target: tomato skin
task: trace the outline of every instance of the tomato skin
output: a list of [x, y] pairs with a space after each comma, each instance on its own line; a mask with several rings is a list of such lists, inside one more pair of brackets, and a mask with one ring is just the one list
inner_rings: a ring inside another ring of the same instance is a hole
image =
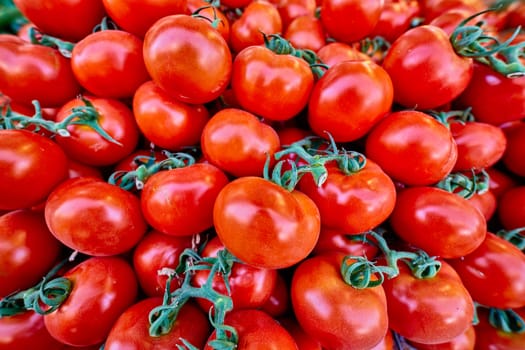
[[433, 344], [423, 344], [415, 342], [410, 342], [410, 344], [414, 346], [420, 350], [473, 350], [476, 342], [476, 335], [475, 330], [473, 325], [470, 325], [465, 332], [459, 335], [450, 341], [449, 342]]
[[438, 188], [425, 186], [404, 189], [398, 193], [396, 204], [390, 219], [390, 223], [395, 233], [410, 244], [422, 249], [432, 256], [438, 256], [444, 258], [457, 258], [469, 254], [482, 244], [486, 235], [486, 221], [482, 213], [465, 199], [457, 195]]
[[384, 280], [383, 285], [387, 300], [389, 324], [390, 328], [409, 340], [427, 344], [443, 343], [451, 340], [463, 333], [472, 325], [474, 306], [472, 298], [454, 269], [446, 261], [441, 261], [442, 265], [437, 275], [433, 278], [419, 279], [413, 276], [406, 264], [398, 263], [400, 274], [394, 278]]
[[325, 45], [317, 51], [317, 55], [322, 62], [330, 67], [342, 61], [348, 60], [355, 61], [353, 60], [364, 61], [369, 61], [372, 59], [367, 55], [358, 50], [357, 48], [344, 43], [338, 42], [330, 42]]
[[[54, 188], [67, 177], [67, 158], [64, 152], [57, 144], [45, 137], [23, 130], [0, 130], [0, 152], [3, 156], [0, 160], [0, 194], [0, 210], [11, 210], [28, 208], [38, 204], [45, 199]], [[21, 163], [25, 166], [20, 167]]]
[[[488, 311], [484, 309], [480, 309], [478, 312], [479, 323], [475, 325], [476, 343], [474, 349], [477, 350], [522, 350], [525, 342], [525, 333], [506, 333], [492, 326], [488, 321]], [[521, 308], [515, 310], [522, 319], [525, 317], [525, 309]]]
[[290, 55], [283, 55], [277, 54], [262, 46], [251, 46], [238, 53], [234, 61], [232, 74], [231, 85], [236, 99], [245, 110], [270, 120], [284, 121], [290, 119], [303, 110], [307, 103], [314, 84], [314, 77], [307, 62], [300, 58]]
[[389, 42], [391, 43], [411, 27], [411, 22], [420, 12], [420, 6], [418, 1], [414, 0], [385, 0], [385, 2], [378, 21], [369, 37], [381, 36]]
[[288, 283], [283, 274], [278, 272], [275, 285], [269, 297], [265, 302], [260, 309], [264, 311], [274, 318], [285, 315], [289, 311], [291, 310], [289, 288]]
[[[225, 324], [234, 327], [238, 333], [239, 339], [236, 349], [241, 350], [297, 350], [297, 345], [289, 332], [274, 319], [262, 311], [254, 309], [242, 309], [240, 310], [233, 310], [226, 315]], [[212, 347], [207, 344], [203, 350], [212, 350]], [[215, 330], [208, 340], [215, 339]]]
[[510, 175], [509, 172], [500, 170], [494, 167], [490, 167], [485, 169], [489, 177], [489, 187], [490, 191], [494, 194], [496, 198], [500, 198], [503, 193], [509, 189], [514, 187], [518, 185], [517, 179]]
[[144, 39], [143, 54], [146, 67], [153, 81], [170, 95], [183, 102], [198, 104], [209, 102], [219, 97], [226, 88], [230, 80], [232, 65], [232, 56], [227, 44], [220, 34], [205, 21], [185, 15], [171, 15], [162, 18], [152, 25], [146, 34]]
[[308, 123], [312, 130], [320, 137], [327, 138], [326, 132], [330, 133], [336, 142], [348, 142], [356, 140], [363, 136], [382, 118], [389, 112], [392, 104], [393, 94], [392, 82], [386, 71], [372, 61], [345, 61], [332, 66], [314, 86], [311, 95], [308, 107]]
[[109, 334], [105, 343], [105, 349], [110, 350], [119, 350], [123, 349], [132, 350], [170, 350], [183, 345], [180, 339], [183, 338], [198, 348], [202, 349], [209, 334], [209, 323], [206, 315], [195, 305], [191, 302], [186, 303], [181, 309], [173, 326], [169, 333], [156, 338], [149, 335], [149, 321], [148, 316], [150, 311], [154, 308], [162, 304], [162, 298], [158, 297], [144, 298], [124, 311], [116, 321]]
[[521, 185], [512, 188], [508, 190], [499, 198], [497, 208], [498, 217], [503, 227], [508, 230], [523, 227], [525, 227], [525, 186]]
[[377, 256], [378, 248], [376, 245], [366, 243], [356, 240], [352, 240], [352, 234], [349, 234], [344, 231], [323, 226], [322, 225], [318, 241], [313, 252], [315, 255], [319, 255], [336, 251], [352, 256], [366, 256], [369, 260], [373, 260]]
[[451, 172], [457, 159], [457, 146], [450, 131], [444, 126], [431, 117], [421, 112], [412, 110], [405, 110], [392, 113], [380, 121], [366, 137], [365, 152], [366, 157], [377, 163], [390, 177], [407, 185], [430, 185], [438, 182]]
[[70, 61], [53, 48], [17, 41], [7, 42], [3, 39], [0, 43], [0, 78], [0, 91], [16, 102], [30, 106], [33, 100], [38, 100], [41, 107], [57, 107], [73, 98], [81, 92], [81, 88], [75, 77], [71, 68]]
[[52, 336], [63, 343], [76, 346], [85, 346], [98, 344], [104, 341], [114, 323], [123, 311], [136, 301], [137, 293], [137, 280], [131, 267], [124, 259], [117, 257], [91, 257], [66, 272], [63, 276], [72, 282], [72, 289], [68, 297], [57, 310], [44, 316], [45, 326]]
[[497, 200], [493, 192], [489, 188], [486, 192], [473, 194], [475, 195], [468, 199], [471, 204], [478, 209], [482, 213], [485, 218], [487, 222], [491, 219], [496, 212], [497, 206]]
[[71, 65], [75, 77], [82, 86], [91, 93], [98, 96], [118, 99], [131, 97], [137, 88], [149, 78], [142, 55], [143, 41], [131, 33], [120, 30], [104, 30], [89, 34], [77, 43], [72, 50]]
[[293, 274], [291, 288], [291, 297], [294, 313], [299, 323], [305, 331], [321, 343], [324, 348], [331, 349], [367, 349], [371, 348], [380, 342], [388, 331], [387, 307], [384, 289], [380, 286], [363, 289], [356, 289], [345, 283], [340, 272], [340, 266], [343, 260], [344, 254], [334, 253], [314, 257], [303, 260], [298, 266]]
[[44, 324], [44, 319], [42, 315], [32, 311], [28, 311], [17, 315], [0, 318], [0, 350], [25, 350], [35, 348], [39, 348], [49, 350], [62, 350], [65, 345], [52, 337], [47, 330]]
[[[473, 63], [472, 59], [458, 56], [454, 51], [447, 35], [441, 28], [428, 25], [424, 25], [410, 29], [402, 34], [392, 45], [384, 59], [382, 66], [390, 75], [394, 88], [394, 101], [408, 108], [427, 109], [436, 108], [452, 101], [462, 93], [470, 82], [473, 72]], [[442, 62], [447, 62], [446, 66]]]
[[0, 298], [14, 292], [31, 287], [38, 283], [45, 274], [52, 268], [59, 256], [61, 245], [48, 230], [42, 213], [29, 210], [14, 210], [0, 216]]
[[128, 0], [124, 2], [117, 0], [102, 0], [105, 10], [110, 17], [120, 28], [141, 38], [143, 38], [150, 27], [158, 20], [163, 17], [170, 15], [187, 13], [186, 5], [187, 1], [185, 0], [172, 1], [168, 0]]
[[105, 13], [102, 1], [98, 0], [59, 0], [15, 0], [14, 3], [19, 10], [23, 13], [25, 17], [43, 32], [49, 35], [76, 42], [92, 32], [93, 28], [102, 21]]
[[316, 52], [326, 44], [326, 34], [322, 25], [321, 21], [313, 15], [304, 15], [296, 18], [291, 21], [284, 34], [284, 38], [290, 42], [295, 49], [308, 49]]
[[[192, 237], [177, 237], [164, 234], [155, 230], [151, 230], [139, 241], [134, 249], [132, 258], [134, 270], [141, 288], [148, 297], [163, 297], [165, 290], [168, 276], [159, 274], [159, 272], [162, 268], [166, 268], [175, 270], [179, 263], [179, 258], [184, 249], [192, 247]], [[181, 286], [176, 278], [171, 281], [170, 289], [174, 290]]]
[[200, 233], [213, 226], [212, 212], [215, 199], [221, 190], [228, 182], [228, 177], [218, 168], [208, 163], [198, 163], [190, 166], [161, 171], [148, 178], [142, 191], [141, 198], [141, 208], [147, 222], [156, 229], [166, 234], [176, 236], [190, 236]]
[[374, 28], [378, 22], [384, 5], [384, 0], [369, 0], [365, 1], [355, 0], [323, 0], [321, 4], [321, 20], [328, 35], [339, 41], [346, 43], [354, 42], [364, 38], [371, 34]]
[[[101, 127], [116, 141], [120, 143], [120, 145], [105, 139], [97, 132], [88, 126], [76, 125], [67, 126], [70, 136], [56, 136], [57, 143], [61, 146], [69, 157], [82, 163], [94, 166], [103, 166], [115, 164], [133, 152], [137, 145], [139, 136], [139, 131], [132, 112], [128, 106], [119, 100], [107, 98], [88, 96], [82, 97], [89, 101], [96, 110], [99, 115], [98, 121]], [[74, 108], [86, 105], [79, 97], [68, 102], [61, 107], [57, 114], [56, 120], [59, 122], [68, 117]]]
[[232, 181], [221, 190], [215, 203], [213, 215], [216, 232], [226, 248], [235, 256], [245, 263], [258, 267], [271, 269], [282, 268], [291, 266], [305, 258], [313, 249], [318, 238], [320, 229], [320, 218], [318, 209], [310, 198], [298, 191], [289, 192], [283, 188], [267, 180], [257, 177], [242, 177]]
[[421, 3], [421, 14], [425, 19], [426, 24], [431, 21], [438, 16], [448, 11], [453, 10], [459, 9], [464, 10], [470, 12], [471, 15], [480, 11], [484, 10], [486, 6], [484, 2], [479, 0], [422, 0]]
[[267, 156], [273, 158], [273, 154], [279, 150], [280, 146], [279, 136], [272, 127], [263, 123], [253, 114], [242, 109], [228, 108], [220, 111], [213, 115], [204, 128], [201, 137], [201, 146], [204, 157], [211, 163], [228, 173], [236, 177], [262, 175]]
[[107, 256], [123, 253], [129, 250], [139, 241], [146, 231], [146, 224], [141, 213], [139, 199], [129, 192], [95, 178], [84, 177], [72, 179], [65, 181], [51, 193], [45, 205], [45, 216], [48, 227], [55, 237], [65, 245], [82, 253], [94, 256]]
[[458, 273], [475, 301], [487, 306], [505, 309], [508, 308], [517, 308], [525, 306], [525, 276], [523, 276], [523, 269], [525, 265], [525, 256], [519, 249], [509, 242], [488, 231], [486, 238], [478, 248], [469, 254], [459, 259], [454, 259], [449, 261]]
[[321, 344], [316, 340], [311, 335], [304, 331], [295, 319], [289, 317], [287, 318], [280, 318], [279, 321], [282, 325], [292, 336], [296, 342], [298, 350], [322, 350]]
[[305, 16], [311, 17], [315, 17], [316, 5], [316, 0], [284, 0], [280, 1], [273, 1], [273, 3], [276, 3], [277, 8], [282, 21], [283, 28], [283, 32], [287, 31], [291, 23], [297, 18]]
[[525, 152], [525, 122], [520, 122], [508, 129], [505, 129], [505, 134], [507, 138], [507, 146], [503, 155], [502, 161], [508, 171], [509, 169], [512, 174], [514, 174], [525, 178], [525, 162], [524, 158]]

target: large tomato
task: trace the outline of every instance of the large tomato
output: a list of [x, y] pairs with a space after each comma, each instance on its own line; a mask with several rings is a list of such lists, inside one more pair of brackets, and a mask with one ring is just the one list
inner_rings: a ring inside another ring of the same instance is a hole
[[67, 158], [61, 147], [46, 137], [23, 130], [0, 130], [0, 137], [0, 178], [0, 210], [10, 210], [28, 208], [41, 203], [59, 183], [66, 179], [68, 171], [67, 164]]

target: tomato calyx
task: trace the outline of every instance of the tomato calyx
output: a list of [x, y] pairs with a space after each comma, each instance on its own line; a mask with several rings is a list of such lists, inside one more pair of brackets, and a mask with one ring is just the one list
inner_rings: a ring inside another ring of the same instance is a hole
[[[191, 15], [192, 17], [202, 19], [209, 22], [214, 29], [218, 29], [218, 27], [222, 20], [217, 16], [217, 9], [220, 5], [220, 1], [218, 0], [211, 0], [208, 5], [197, 8]], [[213, 20], [210, 18], [206, 16], [200, 14], [201, 11], [208, 9], [209, 8], [211, 8], [213, 12]]]
[[[511, 334], [516, 333], [525, 333], [525, 321], [517, 312], [512, 309], [500, 309], [492, 307], [488, 307], [478, 303], [475, 303], [476, 310], [482, 307], [488, 309], [488, 321], [491, 326], [503, 332]], [[476, 314], [474, 324], [478, 322]]]
[[[149, 334], [153, 337], [161, 336], [170, 332], [179, 312], [186, 302], [193, 298], [203, 298], [211, 302], [213, 306], [209, 311], [210, 322], [216, 331], [216, 338], [208, 343], [213, 349], [235, 349], [239, 340], [235, 329], [224, 324], [226, 314], [233, 309], [233, 302], [230, 296], [219, 293], [213, 289], [213, 282], [216, 275], [222, 276], [227, 292], [230, 288], [228, 280], [234, 263], [241, 262], [226, 249], [219, 250], [216, 257], [201, 257], [194, 249], [188, 248], [180, 255], [180, 263], [167, 280], [164, 297], [163, 304], [151, 310], [149, 316], [150, 327]], [[198, 288], [191, 285], [191, 279], [194, 272], [202, 270], [210, 270], [208, 277], [204, 284]], [[180, 276], [184, 273], [184, 279], [179, 288], [172, 292], [170, 290], [170, 283], [174, 277]]]
[[45, 46], [56, 49], [60, 52], [61, 55], [67, 58], [71, 58], [73, 49], [75, 45], [74, 43], [56, 38], [46, 34], [44, 34], [39, 31], [34, 27], [30, 27], [28, 33], [31, 43], [33, 44]]
[[520, 249], [520, 250], [525, 251], [525, 227], [520, 227], [510, 230], [505, 230], [503, 229], [496, 232], [496, 235], [506, 240], [514, 245]]
[[423, 111], [427, 114], [431, 116], [445, 126], [450, 129], [450, 123], [456, 123], [465, 124], [469, 122], [474, 122], [475, 118], [471, 111], [473, 109], [469, 107], [463, 110], [438, 111], [434, 110]]
[[481, 27], [483, 23], [482, 21], [473, 25], [467, 25], [465, 24], [480, 15], [489, 12], [499, 10], [495, 7], [474, 14], [464, 19], [456, 28], [450, 36], [450, 41], [457, 54], [464, 57], [469, 57], [481, 63], [489, 66], [493, 69], [509, 78], [519, 77], [525, 75], [525, 65], [520, 61], [524, 56], [525, 43], [522, 42], [511, 45], [514, 39], [519, 35], [521, 29], [519, 26], [506, 41], [501, 42], [496, 38], [485, 33]]
[[358, 45], [361, 52], [372, 58], [376, 58], [377, 60], [381, 62], [388, 52], [391, 46], [390, 42], [381, 36], [376, 36], [371, 38], [367, 37], [367, 38], [361, 40]]
[[471, 170], [470, 176], [469, 176], [462, 172], [451, 173], [435, 185], [437, 187], [460, 196], [466, 199], [470, 199], [477, 194], [483, 194], [489, 190], [489, 174], [483, 169], [479, 171]]
[[71, 259], [65, 259], [51, 269], [37, 285], [28, 289], [14, 293], [5, 297], [0, 300], [0, 317], [11, 316], [19, 314], [32, 309], [36, 313], [43, 315], [53, 312], [67, 299], [72, 289], [72, 283], [69, 279], [62, 277], [53, 278]]
[[369, 231], [362, 234], [352, 235], [351, 239], [375, 245], [381, 250], [387, 265], [377, 265], [375, 261], [369, 261], [366, 257], [346, 255], [343, 260], [340, 271], [344, 281], [352, 287], [359, 289], [374, 287], [382, 284], [386, 276], [389, 279], [394, 278], [399, 275], [398, 261], [403, 261], [410, 269], [413, 275], [419, 279], [433, 278], [439, 271], [441, 264], [435, 257], [431, 257], [424, 250], [418, 250], [414, 252], [393, 250], [389, 247], [387, 242], [382, 235], [374, 231]]

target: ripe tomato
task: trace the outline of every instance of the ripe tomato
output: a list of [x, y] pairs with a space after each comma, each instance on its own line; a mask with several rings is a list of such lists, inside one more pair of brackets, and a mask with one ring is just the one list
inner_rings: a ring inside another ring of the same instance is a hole
[[509, 189], [518, 185], [517, 179], [510, 175], [509, 172], [500, 170], [494, 167], [490, 167], [485, 169], [489, 177], [489, 188], [494, 195], [498, 198], [505, 192]]
[[499, 198], [497, 207], [498, 217], [502, 225], [506, 229], [513, 229], [523, 227], [525, 227], [525, 186], [521, 185], [512, 188], [508, 190]]
[[467, 330], [456, 337], [450, 341], [444, 343], [430, 344], [425, 344], [414, 342], [408, 342], [419, 350], [474, 350], [476, 341], [476, 335], [475, 330], [473, 324], [467, 328]]
[[320, 229], [320, 221], [319, 212], [313, 201], [306, 195], [298, 191], [290, 192], [270, 181], [257, 177], [242, 177], [232, 181], [223, 188], [219, 194], [215, 203], [213, 213], [215, 228], [220, 239], [226, 248], [235, 256], [245, 263], [258, 267], [271, 269], [289, 267], [304, 259], [313, 249], [318, 238]]
[[474, 304], [472, 298], [458, 275], [448, 263], [441, 261], [441, 268], [435, 277], [419, 279], [412, 275], [411, 271], [405, 263], [398, 263], [400, 274], [394, 278], [384, 280], [383, 285], [387, 300], [389, 325], [394, 331], [409, 340], [426, 344], [432, 344], [448, 342], [465, 332], [472, 324], [474, 309]]
[[[197, 15], [197, 18], [201, 19], [210, 24], [213, 24], [214, 28], [218, 31], [228, 44], [230, 40], [230, 21], [224, 12], [219, 8], [215, 6], [210, 6], [210, 3], [205, 0], [187, 0], [187, 7], [189, 12], [193, 15]], [[227, 10], [227, 8], [223, 8], [221, 9]]]
[[302, 328], [294, 318], [286, 317], [288, 318], [280, 318], [279, 321], [284, 328], [291, 334], [297, 344], [298, 350], [322, 350], [322, 346], [320, 342], [315, 339], [312, 335], [307, 333]]
[[381, 341], [388, 330], [387, 307], [385, 293], [381, 286], [362, 289], [356, 289], [345, 283], [342, 278], [340, 270], [344, 255], [340, 253], [332, 253], [306, 259], [300, 262], [293, 275], [291, 287], [291, 297], [294, 313], [299, 323], [305, 331], [321, 343], [324, 348], [331, 349], [370, 349]]
[[72, 288], [68, 297], [57, 310], [44, 316], [44, 322], [47, 329], [52, 336], [63, 343], [76, 346], [85, 346], [99, 344], [104, 341], [118, 317], [135, 301], [137, 294], [137, 282], [132, 268], [126, 261], [118, 257], [91, 257], [66, 272], [63, 276], [72, 282]]
[[147, 227], [141, 213], [139, 199], [129, 192], [95, 178], [84, 177], [72, 179], [65, 181], [50, 194], [45, 206], [45, 216], [48, 227], [54, 236], [65, 245], [80, 252], [94, 256], [105, 256], [123, 253], [131, 249], [139, 241], [146, 231]]
[[381, 36], [389, 42], [392, 43], [401, 35], [411, 27], [411, 22], [420, 14], [420, 6], [418, 0], [385, 0], [385, 2], [378, 21], [369, 37]]
[[233, 69], [231, 83], [232, 89], [236, 99], [245, 110], [270, 120], [284, 121], [290, 119], [303, 110], [307, 103], [314, 84], [314, 77], [308, 64], [305, 60], [291, 55], [283, 55], [277, 54], [264, 47], [258, 46], [251, 46], [238, 53], [233, 63]]
[[280, 1], [270, 1], [276, 4], [280, 17], [282, 21], [283, 31], [287, 31], [290, 24], [297, 18], [305, 16], [314, 17], [316, 9], [316, 0], [282, 0]]
[[304, 15], [296, 18], [291, 21], [284, 34], [284, 38], [290, 42], [295, 49], [306, 49], [308, 50], [317, 51], [323, 47], [326, 43], [326, 34], [320, 20], [312, 14], [313, 15]]
[[329, 42], [317, 51], [317, 55], [322, 62], [330, 67], [333, 66], [337, 63], [348, 60], [351, 61], [368, 61], [372, 59], [364, 53], [363, 53], [353, 46], [339, 42]]
[[461, 278], [475, 301], [486, 306], [500, 308], [504, 309], [509, 308], [516, 308], [525, 306], [525, 276], [523, 273], [525, 266], [525, 255], [516, 247], [511, 243], [499, 237], [492, 233], [488, 232], [485, 239], [479, 247], [469, 254], [463, 257], [449, 261]]
[[411, 29], [405, 32], [393, 42], [384, 59], [382, 65], [391, 78], [394, 88], [394, 101], [408, 108], [427, 109], [436, 108], [452, 101], [464, 91], [471, 79], [473, 72], [473, 59], [458, 56], [454, 50], [448, 36], [441, 28], [428, 25], [423, 25]]
[[162, 18], [153, 24], [146, 34], [144, 39], [143, 54], [146, 67], [153, 81], [170, 95], [183, 102], [199, 104], [209, 102], [220, 96], [229, 84], [232, 65], [232, 56], [227, 44], [218, 31], [217, 31], [205, 21], [186, 15], [171, 15]]
[[268, 314], [273, 317], [277, 317], [285, 315], [286, 313], [290, 311], [290, 299], [289, 288], [288, 283], [283, 274], [283, 273], [278, 272], [276, 282], [274, 287], [269, 297], [260, 309]]
[[481, 0], [423, 0], [420, 5], [421, 7], [421, 15], [425, 18], [425, 22], [427, 23], [433, 20], [433, 19], [447, 11], [455, 9], [460, 9], [468, 11], [472, 14], [482, 11], [486, 8], [485, 2]]
[[484, 241], [486, 233], [486, 221], [482, 213], [465, 199], [457, 195], [438, 188], [422, 186], [404, 189], [398, 193], [396, 204], [390, 219], [390, 223], [395, 233], [407, 242], [425, 251], [430, 255], [445, 258], [459, 258], [474, 251]]
[[[88, 126], [80, 125], [71, 125], [66, 128], [71, 136], [56, 136], [56, 141], [64, 150], [69, 157], [82, 163], [94, 166], [103, 166], [115, 164], [133, 152], [137, 145], [139, 136], [139, 131], [132, 112], [128, 106], [119, 100], [107, 98], [95, 97], [82, 97], [91, 103], [98, 115], [96, 118], [101, 128], [119, 144], [107, 140], [96, 131]], [[73, 113], [73, 109], [85, 106], [85, 102], [79, 97], [68, 102], [61, 107], [57, 114], [56, 121], [61, 122]]]
[[41, 107], [58, 107], [73, 98], [81, 92], [81, 88], [74, 75], [69, 60], [60, 54], [58, 50], [45, 46], [28, 43], [19, 39], [10, 41], [0, 40], [0, 47], [0, 82], [0, 91], [15, 102], [31, 106], [32, 100], [38, 100]]
[[516, 175], [523, 177], [525, 177], [525, 122], [518, 122], [510, 128], [504, 129], [507, 140], [507, 146], [503, 155], [502, 161], [508, 171]]
[[261, 177], [267, 156], [273, 158], [273, 154], [279, 150], [280, 146], [279, 136], [271, 126], [264, 124], [253, 114], [244, 110], [235, 108], [226, 108], [213, 115], [204, 128], [201, 137], [201, 146], [203, 154], [206, 160], [228, 173], [237, 177], [254, 175]]
[[95, 96], [119, 99], [132, 97], [136, 89], [149, 78], [142, 55], [143, 41], [131, 33], [120, 30], [103, 30], [89, 34], [74, 46], [71, 57], [71, 66], [74, 74], [79, 83], [87, 90]]
[[27, 19], [46, 34], [58, 37], [65, 40], [76, 41], [80, 40], [91, 32], [95, 26], [101, 22], [105, 14], [104, 8], [101, 0], [24, 0], [13, 0], [14, 4], [24, 15]]
[[33, 311], [25, 311], [27, 312], [12, 316], [0, 318], [0, 350], [24, 350], [38, 348], [49, 350], [63, 350], [64, 344], [60, 342], [51, 336], [45, 326], [43, 316]]
[[43, 136], [22, 130], [0, 130], [0, 137], [0, 180], [0, 210], [10, 210], [28, 208], [38, 204], [43, 201], [55, 187], [67, 177], [67, 157], [61, 148], [54, 142]]
[[312, 130], [321, 137], [327, 138], [328, 131], [336, 142], [347, 142], [356, 140], [362, 137], [382, 118], [389, 112], [392, 104], [393, 94], [392, 83], [387, 73], [378, 65], [368, 59], [367, 61], [345, 61], [332, 66], [315, 85], [312, 91], [308, 107], [308, 123]]
[[148, 316], [150, 311], [154, 308], [162, 304], [162, 298], [158, 297], [146, 298], [136, 303], [123, 312], [116, 321], [109, 334], [105, 343], [104, 349], [109, 350], [119, 350], [123, 349], [134, 350], [166, 350], [178, 348], [183, 345], [181, 337], [199, 349], [202, 349], [209, 334], [209, 323], [206, 316], [197, 306], [190, 302], [186, 303], [181, 309], [169, 333], [156, 337], [150, 335], [148, 330], [150, 325]]
[[490, 189], [485, 192], [481, 193], [476, 193], [467, 200], [482, 213], [485, 218], [487, 222], [492, 218], [496, 211], [497, 207], [497, 200], [493, 192]]
[[328, 228], [322, 225], [318, 241], [313, 252], [315, 255], [319, 255], [336, 251], [352, 256], [366, 256], [369, 260], [373, 260], [376, 256], [378, 252], [378, 248], [376, 245], [357, 240], [352, 240], [352, 234], [349, 234], [344, 231], [338, 229]]
[[29, 210], [14, 210], [0, 216], [0, 272], [0, 298], [17, 291], [31, 287], [38, 283], [45, 274], [53, 267], [57, 260], [60, 252], [61, 246], [49, 231], [46, 225], [43, 213]]
[[[478, 311], [479, 323], [475, 327], [475, 333], [476, 339], [475, 350], [522, 350], [525, 343], [525, 333], [506, 333], [492, 326], [488, 320], [488, 310], [482, 309]], [[523, 308], [515, 310], [523, 320], [525, 317], [525, 309]]]
[[410, 110], [405, 110], [392, 113], [380, 121], [367, 136], [365, 155], [376, 163], [392, 178], [407, 185], [428, 185], [436, 183], [450, 173], [457, 159], [457, 146], [450, 131], [444, 126], [431, 117], [421, 112]]

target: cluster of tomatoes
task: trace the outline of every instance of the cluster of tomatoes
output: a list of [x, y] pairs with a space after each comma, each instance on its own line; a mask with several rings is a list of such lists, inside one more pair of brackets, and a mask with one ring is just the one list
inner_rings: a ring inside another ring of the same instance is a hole
[[488, 350], [525, 349], [525, 95], [525, 41], [519, 25], [525, 25], [525, 4], [519, 1], [451, 0], [129, 0], [16, 0], [0, 3], [0, 110], [0, 349], [309, 349], [423, 349]]

